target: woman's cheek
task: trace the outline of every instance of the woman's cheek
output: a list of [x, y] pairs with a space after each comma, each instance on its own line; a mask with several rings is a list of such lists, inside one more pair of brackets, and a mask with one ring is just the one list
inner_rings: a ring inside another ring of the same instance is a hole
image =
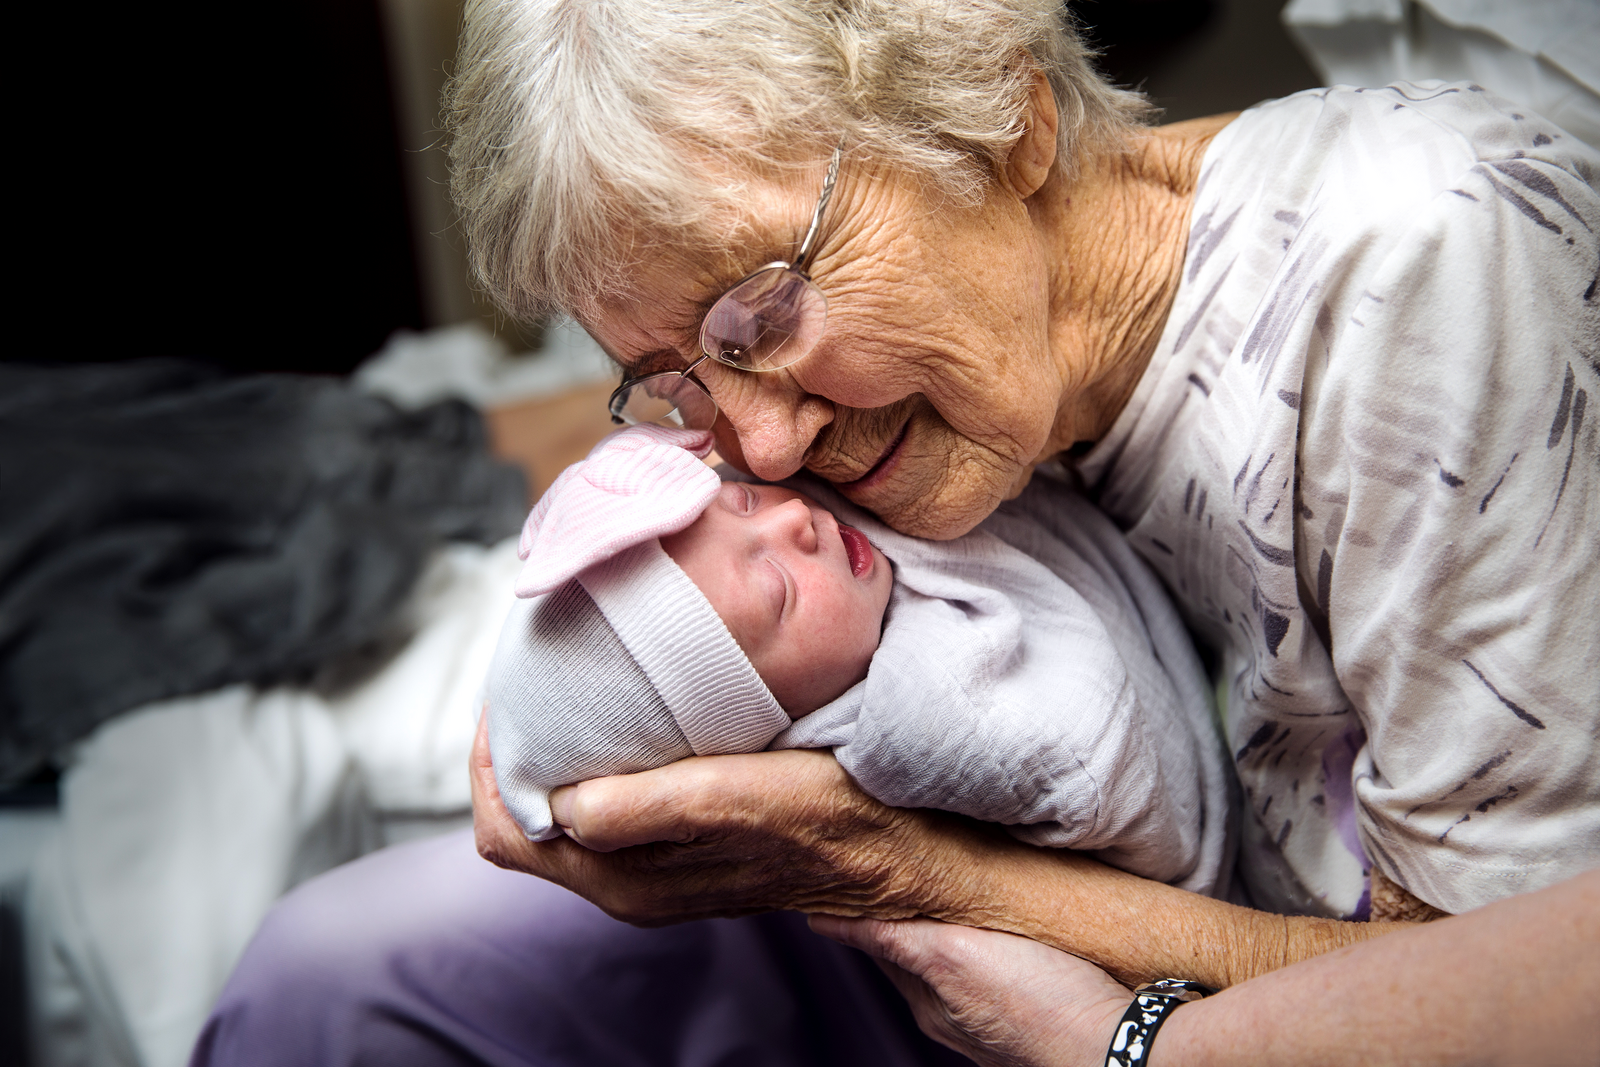
[[795, 377], [808, 392], [825, 397], [841, 406], [866, 410], [889, 406], [922, 389], [924, 373], [916, 348], [906, 344], [896, 344], [892, 338], [846, 334], [840, 330], [840, 335], [831, 339], [814, 357], [814, 365], [799, 364]]
[[914, 418], [902, 460], [887, 482], [855, 502], [875, 511], [885, 522], [902, 533], [937, 540], [949, 539], [963, 535], [989, 515], [1000, 502], [1021, 467], [955, 432], [926, 404]]
[[872, 369], [868, 385], [879, 393], [854, 407], [880, 406], [914, 393], [925, 396], [942, 420], [956, 433], [1007, 462], [1031, 461], [1045, 444], [1055, 419], [1055, 399], [1059, 391], [1040, 354], [1014, 340], [1008, 345], [980, 324], [966, 321], [960, 316], [947, 316], [916, 331], [905, 330], [888, 345], [875, 343], [865, 349], [863, 363]]
[[1035, 462], [1047, 444], [1056, 419], [1059, 387], [1044, 376], [994, 374], [980, 378], [962, 372], [939, 377], [926, 392], [930, 403], [953, 432], [987, 452], [998, 467]]
[[965, 316], [947, 306], [950, 296], [895, 270], [889, 261], [866, 264], [870, 269], [830, 297], [829, 318], [817, 361], [827, 379], [828, 398], [851, 408], [882, 407], [927, 389], [931, 379], [948, 362], [965, 358], [960, 349], [964, 332], [957, 321]]

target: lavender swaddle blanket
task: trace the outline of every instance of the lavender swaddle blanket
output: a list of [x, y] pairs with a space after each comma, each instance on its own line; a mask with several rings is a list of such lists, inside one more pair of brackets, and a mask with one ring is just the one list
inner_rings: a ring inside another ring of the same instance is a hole
[[[815, 478], [787, 481], [866, 534], [894, 564], [895, 578], [881, 642], [865, 679], [832, 703], [790, 724], [704, 598], [652, 540], [580, 573], [578, 582], [517, 603], [508, 616], [486, 682], [491, 750], [502, 797], [531, 840], [559, 835], [547, 799], [557, 785], [657, 767], [688, 756], [776, 748], [829, 748], [865, 791], [891, 806], [940, 808], [1002, 825], [1028, 843], [1087, 851], [1125, 870], [1203, 893], [1225, 894], [1233, 859], [1229, 783], [1207, 683], [1186, 632], [1158, 580], [1108, 519], [1067, 485], [1045, 476], [962, 538], [934, 543], [898, 534]], [[699, 694], [686, 701], [663, 670]], [[656, 567], [639, 568], [638, 553], [653, 557]], [[685, 471], [708, 473], [692, 455]]]
[[1041, 474], [1018, 499], [1005, 504], [971, 533], [951, 541], [929, 542], [898, 534], [815, 479], [788, 481], [867, 535], [895, 565], [895, 583], [881, 644], [864, 680], [834, 702], [796, 721], [773, 741], [770, 748], [829, 748], [865, 791], [892, 806], [938, 808], [1005, 825], [1012, 834], [1029, 843], [1087, 851], [1122, 869], [1212, 896], [1226, 893], [1235, 847], [1229, 785], [1207, 680], [1186, 631], [1158, 580], [1108, 519], [1067, 485]]

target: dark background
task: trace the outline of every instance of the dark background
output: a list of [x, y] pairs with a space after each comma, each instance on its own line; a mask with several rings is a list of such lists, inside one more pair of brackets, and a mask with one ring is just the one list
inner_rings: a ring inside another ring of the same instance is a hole
[[[183, 2], [98, 14], [88, 43], [44, 61], [58, 101], [41, 138], [48, 145], [40, 196], [47, 206], [42, 244], [34, 250], [44, 270], [30, 278], [50, 325], [38, 343], [6, 348], [8, 359], [86, 361], [161, 355], [198, 358], [234, 368], [344, 372], [380, 346], [391, 329], [429, 325], [424, 320], [377, 0], [282, 0], [274, 4], [239, 8]], [[35, 47], [75, 38], [71, 25], [44, 25]]]
[[[395, 0], [286, 0], [244, 9], [184, 2], [96, 16], [88, 34], [62, 16], [26, 35], [39, 128], [15, 147], [23, 176], [24, 238], [11, 254], [23, 260], [18, 320], [38, 337], [4, 346], [5, 360], [98, 361], [161, 355], [200, 359], [234, 369], [345, 373], [378, 348], [394, 329], [447, 325], [472, 311], [429, 309], [423, 277], [426, 242], [445, 239], [419, 230], [409, 210], [392, 38], [383, 33]], [[1276, 21], [1283, 0], [1073, 0], [1071, 8], [1103, 51], [1103, 66], [1119, 83], [1145, 88], [1173, 121], [1238, 108], [1316, 84], [1316, 77]]]

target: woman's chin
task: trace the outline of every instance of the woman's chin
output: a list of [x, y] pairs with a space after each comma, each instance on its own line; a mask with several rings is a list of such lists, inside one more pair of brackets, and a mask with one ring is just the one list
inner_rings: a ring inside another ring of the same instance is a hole
[[840, 488], [848, 500], [876, 514], [882, 521], [901, 533], [931, 540], [950, 540], [970, 532], [1004, 500], [1013, 479], [1002, 475], [988, 466], [947, 454], [935, 461], [934, 457], [908, 456], [891, 476], [864, 489]]
[[1026, 464], [1012, 461], [956, 431], [920, 393], [878, 409], [845, 409], [808, 463], [813, 472], [834, 484], [849, 501], [870, 511], [899, 532], [933, 540], [949, 540], [969, 532], [1009, 496]]

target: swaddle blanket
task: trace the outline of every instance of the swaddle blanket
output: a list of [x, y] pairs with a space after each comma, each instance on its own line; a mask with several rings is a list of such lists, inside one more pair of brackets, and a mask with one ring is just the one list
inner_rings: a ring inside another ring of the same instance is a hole
[[1215, 896], [1225, 893], [1234, 849], [1228, 782], [1205, 676], [1186, 631], [1158, 581], [1109, 520], [1062, 482], [1043, 476], [972, 532], [953, 541], [929, 542], [898, 534], [818, 480], [796, 479], [788, 482], [867, 534], [895, 565], [895, 582], [883, 637], [865, 679], [834, 702], [799, 720], [774, 740], [772, 748], [833, 747], [837, 759], [867, 793], [892, 806], [938, 808], [998, 823], [1029, 843], [1085, 850], [1125, 870]]
[[[774, 702], [767, 717], [739, 715], [735, 665], [767, 692], [702, 595], [651, 539], [620, 552], [613, 526], [666, 521], [650, 501], [658, 476], [610, 481], [602, 475], [616, 465], [626, 473], [650, 456], [691, 481], [710, 472], [654, 429], [633, 428], [599, 445], [583, 468], [564, 476], [573, 500], [542, 501], [525, 532], [521, 600], [508, 616], [486, 683], [491, 748], [502, 797], [532, 840], [557, 836], [547, 793], [560, 784], [661, 766], [689, 755], [752, 751], [765, 747], [829, 748], [868, 793], [893, 806], [940, 808], [1005, 825], [1023, 841], [1088, 851], [1123, 869], [1201, 892], [1221, 893], [1231, 862], [1228, 792], [1207, 686], [1187, 634], [1154, 576], [1107, 519], [1062, 482], [1043, 480], [960, 539], [930, 543], [896, 533], [815, 478], [787, 482], [865, 533], [895, 565], [895, 581], [882, 637], [865, 679], [827, 706], [791, 724]], [[690, 738], [682, 706], [659, 688], [663, 665], [689, 671], [701, 695]], [[676, 529], [692, 521], [709, 495], [697, 488], [690, 498], [673, 489]], [[629, 554], [652, 552], [655, 566], [643, 566]], [[706, 626], [685, 624], [697, 604]], [[716, 637], [726, 654], [705, 658]]]

